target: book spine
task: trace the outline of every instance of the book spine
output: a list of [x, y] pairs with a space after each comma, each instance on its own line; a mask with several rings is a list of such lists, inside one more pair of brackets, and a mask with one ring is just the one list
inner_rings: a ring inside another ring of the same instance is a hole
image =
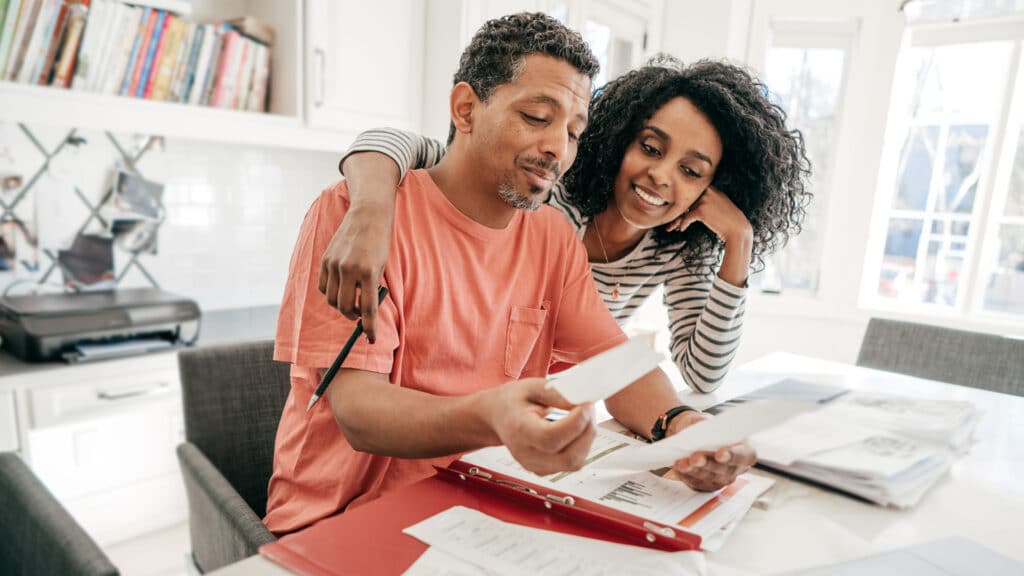
[[187, 103], [194, 105], [200, 105], [204, 91], [206, 78], [209, 67], [209, 63], [218, 40], [218, 35], [216, 29], [213, 25], [207, 24], [202, 26], [203, 36], [202, 44], [191, 75], [190, 86], [188, 92]]
[[4, 78], [11, 46], [13, 42], [16, 31], [16, 27], [24, 2], [21, 0], [10, 0], [5, 18], [0, 29], [0, 79]]
[[164, 101], [168, 99], [174, 75], [180, 55], [180, 45], [185, 41], [184, 37], [187, 27], [183, 20], [176, 18], [167, 31], [168, 37], [163, 56], [160, 62], [160, 66], [152, 92], [152, 99]]
[[180, 96], [179, 101], [185, 103], [191, 103], [192, 99], [191, 97], [199, 69], [200, 65], [200, 59], [206, 50], [209, 40], [206, 36], [207, 30], [207, 26], [197, 23], [191, 43], [183, 83], [180, 89]]
[[230, 29], [224, 33], [224, 45], [219, 63], [216, 70], [216, 81], [212, 98], [210, 104], [214, 107], [229, 107], [231, 96], [233, 92], [233, 84], [236, 78], [237, 70], [237, 60], [241, 46], [241, 37], [237, 31]]
[[36, 83], [41, 70], [45, 63], [51, 38], [60, 13], [63, 6], [63, 0], [48, 0], [39, 15], [39, 21], [33, 34], [32, 42], [26, 54], [24, 63], [19, 75], [18, 81], [24, 83]]
[[256, 78], [254, 82], [255, 94], [254, 105], [251, 109], [257, 112], [267, 112], [267, 97], [270, 87], [271, 48], [268, 46], [261, 46], [261, 56]]
[[216, 88], [216, 77], [220, 61], [222, 59], [226, 40], [226, 29], [222, 27], [217, 27], [217, 41], [212, 52], [208, 67], [201, 100], [201, 105], [211, 105], [213, 94]]
[[[2, 42], [4, 37], [4, 33], [3, 31], [8, 11], [11, 5], [14, 4], [14, 0], [0, 0], [0, 42]], [[2, 68], [2, 63], [0, 63], [0, 68]]]
[[38, 85], [47, 85], [49, 81], [54, 65], [66, 28], [70, 5], [73, 0], [60, 0], [60, 4], [57, 12], [57, 16], [53, 26], [49, 34], [49, 38], [44, 40], [44, 45], [41, 49], [41, 64], [34, 80]]
[[70, 88], [72, 75], [75, 68], [80, 45], [86, 25], [89, 9], [88, 0], [76, 3], [69, 8], [67, 30], [63, 47], [55, 68], [53, 85], [59, 87]]
[[141, 8], [118, 4], [119, 13], [111, 31], [110, 45], [110, 53], [108, 58], [109, 64], [101, 66], [102, 82], [98, 87], [99, 92], [109, 94], [118, 94], [134, 40], [133, 30], [141, 16]]
[[191, 46], [195, 34], [196, 26], [195, 22], [186, 22], [182, 21], [173, 68], [171, 69], [169, 85], [164, 99], [169, 101], [176, 102], [180, 101], [180, 96], [188, 62], [191, 51]]
[[53, 8], [58, 0], [42, 0], [35, 24], [32, 28], [32, 33], [26, 36], [17, 74], [14, 80], [21, 83], [27, 83], [34, 75], [39, 54], [40, 46], [43, 42], [43, 38], [49, 30], [53, 15]]
[[156, 14], [148, 7], [144, 7], [141, 12], [137, 30], [132, 45], [119, 91], [120, 95], [128, 95], [132, 85], [134, 73], [139, 62], [139, 56], [143, 43], [148, 40], [147, 28], [151, 30], [152, 22], [151, 17]]
[[26, 3], [20, 13], [15, 36], [11, 48], [4, 79], [10, 81], [14, 81], [19, 73], [23, 63], [28, 44], [35, 28], [38, 14], [44, 0], [25, 0]]
[[164, 59], [170, 55], [170, 43], [174, 41], [175, 19], [173, 15], [163, 12], [163, 19], [159, 18], [154, 31], [154, 35], [150, 49], [151, 55], [147, 59], [140, 81], [137, 97], [150, 99], [159, 82], [161, 69]]
[[[92, 0], [83, 27], [74, 69], [74, 74], [70, 81], [70, 88], [82, 90], [88, 87], [90, 77], [94, 76], [99, 65], [97, 58], [100, 37], [105, 26], [109, 5], [106, 0]], [[93, 67], [94, 59], [98, 63]]]
[[133, 95], [137, 98], [143, 98], [150, 81], [153, 68], [154, 57], [162, 39], [165, 38], [164, 33], [167, 20], [167, 13], [162, 11], [156, 11], [152, 29], [148, 41], [142, 53], [145, 57], [141, 59], [141, 66], [136, 72], [136, 76], [133, 80], [132, 87], [129, 92], [129, 95]]
[[235, 90], [232, 96], [230, 108], [237, 110], [244, 110], [247, 102], [248, 94], [252, 78], [251, 74], [256, 48], [256, 44], [244, 36], [241, 36], [242, 47], [237, 76], [234, 86]]

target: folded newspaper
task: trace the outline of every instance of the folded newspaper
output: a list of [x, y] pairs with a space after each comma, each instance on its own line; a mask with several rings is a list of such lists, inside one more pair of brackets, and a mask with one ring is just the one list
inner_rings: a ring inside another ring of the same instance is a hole
[[980, 413], [970, 402], [910, 398], [893, 394], [848, 390], [838, 387], [788, 379], [709, 409], [713, 413], [721, 413], [748, 401], [769, 398], [795, 398], [820, 402], [822, 409], [799, 415], [773, 428], [751, 436], [762, 465], [844, 491], [882, 505], [905, 508], [914, 506], [934, 483], [947, 472], [955, 458], [968, 450]]

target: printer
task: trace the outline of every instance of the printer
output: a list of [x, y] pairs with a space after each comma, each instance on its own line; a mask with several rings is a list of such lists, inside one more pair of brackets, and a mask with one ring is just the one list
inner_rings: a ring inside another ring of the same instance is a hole
[[140, 353], [194, 343], [199, 333], [200, 309], [195, 301], [153, 288], [134, 288], [104, 291], [18, 296], [0, 298], [0, 336], [3, 349], [24, 361], [33, 362], [56, 360], [74, 362]]

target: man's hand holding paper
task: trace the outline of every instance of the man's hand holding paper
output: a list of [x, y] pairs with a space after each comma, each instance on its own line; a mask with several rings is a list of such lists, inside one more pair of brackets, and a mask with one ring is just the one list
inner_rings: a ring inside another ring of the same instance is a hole
[[[542, 378], [530, 378], [512, 382], [486, 392], [484, 396], [488, 405], [485, 411], [499, 440], [525, 469], [540, 475], [569, 470], [577, 470], [582, 467], [595, 436], [594, 412], [593, 405], [589, 403], [572, 406]], [[551, 407], [570, 410], [567, 416], [554, 423], [544, 418]]]

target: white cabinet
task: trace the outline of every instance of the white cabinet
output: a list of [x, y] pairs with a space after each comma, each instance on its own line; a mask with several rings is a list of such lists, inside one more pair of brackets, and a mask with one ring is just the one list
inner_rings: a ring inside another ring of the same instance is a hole
[[0, 392], [0, 452], [18, 451], [20, 447], [16, 413], [15, 396], [13, 392]]
[[25, 402], [19, 421], [22, 452], [34, 472], [91, 536], [104, 545], [128, 539], [187, 519], [187, 506], [182, 478], [176, 462], [175, 448], [183, 439], [182, 409], [176, 354], [167, 353], [75, 366], [58, 366], [13, 377], [16, 388], [10, 392], [0, 391], [0, 444], [5, 438], [7, 396]]
[[307, 0], [306, 23], [306, 104], [307, 120], [312, 127], [355, 132], [378, 126], [388, 126], [419, 131], [421, 127], [422, 85], [425, 14], [421, 0], [379, 0], [372, 2], [339, 2], [328, 0]]

